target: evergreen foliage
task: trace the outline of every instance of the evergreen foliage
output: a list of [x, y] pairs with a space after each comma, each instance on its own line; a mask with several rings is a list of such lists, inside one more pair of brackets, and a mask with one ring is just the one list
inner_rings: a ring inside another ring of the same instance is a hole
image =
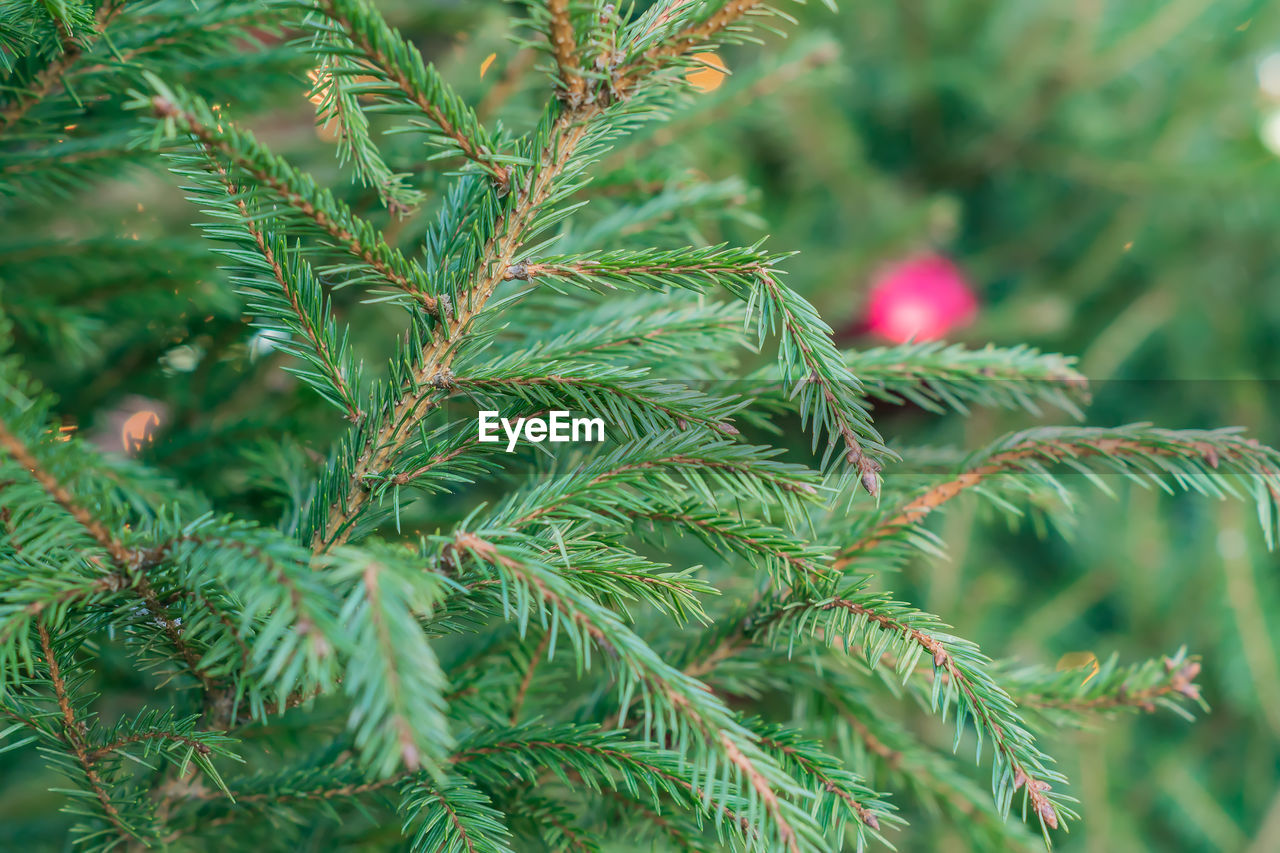
[[[1072, 359], [1023, 347], [924, 344], [842, 351], [817, 309], [787, 283], [788, 246], [719, 244], [675, 234], [665, 224], [741, 189], [733, 181], [686, 187], [658, 160], [641, 165], [661, 187], [635, 203], [611, 203], [602, 190], [631, 181], [610, 155], [697, 103], [685, 78], [702, 51], [751, 42], [789, 22], [785, 12], [757, 2], [660, 2], [642, 11], [574, 0], [527, 2], [516, 38], [538, 70], [544, 110], [522, 128], [493, 123], [366, 0], [221, 3], [11, 0], [0, 8], [0, 192], [44, 203], [129, 166], [166, 167], [201, 234], [172, 243], [120, 239], [62, 249], [56, 232], [5, 234], [3, 311], [6, 357], [0, 364], [0, 759], [16, 774], [47, 766], [82, 849], [290, 849], [312, 843], [441, 851], [656, 849], [818, 851], [892, 846], [911, 803], [923, 803], [979, 849], [1055, 842], [1082, 815], [1045, 742], [1046, 731], [1100, 723], [1116, 713], [1202, 710], [1196, 656], [1104, 663], [1093, 677], [1000, 660], [890, 590], [904, 561], [942, 551], [925, 520], [964, 493], [1013, 516], [1118, 482], [1250, 502], [1271, 545], [1280, 513], [1280, 454], [1234, 430], [1033, 426], [959, 457], [888, 444], [871, 421], [874, 407], [909, 402], [938, 415], [990, 408], [1078, 416], [1089, 392]], [[152, 314], [182, 289], [185, 323], [201, 323], [240, 355], [210, 354], [173, 414], [175, 441], [213, 462], [102, 452], [69, 422], [60, 401], [114, 339], [171, 350]], [[309, 93], [353, 186], [328, 182], [273, 152], [238, 117], [286, 88]], [[476, 409], [528, 416], [564, 409], [604, 420], [608, 442], [514, 454], [476, 440]], [[263, 365], [283, 367], [303, 388], [244, 424], [255, 448], [217, 430], [219, 397], [269, 381]], [[889, 701], [904, 694], [953, 729], [943, 749], [899, 723]], [[89, 305], [112, 285], [135, 278], [137, 300], [104, 330]], [[68, 827], [44, 815], [0, 829], [5, 846], [58, 836]], [[233, 457], [251, 485], [209, 487]], [[951, 754], [989, 762], [990, 788]], [[78, 297], [41, 293], [46, 269]], [[372, 343], [358, 324], [391, 331]]]

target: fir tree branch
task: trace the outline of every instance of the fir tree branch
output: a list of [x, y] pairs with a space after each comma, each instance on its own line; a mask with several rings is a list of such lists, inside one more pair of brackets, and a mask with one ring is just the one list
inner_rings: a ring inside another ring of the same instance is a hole
[[397, 391], [380, 428], [360, 437], [346, 486], [329, 505], [312, 538], [312, 548], [319, 553], [346, 541], [371, 498], [365, 484], [369, 477], [387, 468], [410, 438], [416, 422], [441, 401], [438, 390], [450, 374], [449, 367], [458, 349], [453, 344], [463, 335], [502, 282], [509, 280], [508, 273], [545, 206], [554, 200], [562, 175], [569, 170], [577, 149], [591, 138], [591, 121], [601, 115], [606, 108], [597, 102], [557, 111], [540, 137], [542, 141], [525, 173], [525, 184], [516, 191], [516, 200], [495, 223], [474, 266], [477, 275], [467, 288], [456, 297], [456, 312], [448, 314], [441, 334], [433, 338], [416, 357], [415, 367]]
[[612, 514], [633, 513], [643, 515], [659, 507], [669, 507], [670, 489], [669, 473], [678, 473], [709, 504], [716, 504], [712, 485], [722, 494], [739, 499], [747, 497], [795, 508], [818, 497], [815, 481], [805, 469], [773, 461], [761, 448], [724, 440], [709, 441], [691, 432], [669, 431], [624, 444], [552, 483], [542, 484], [527, 493], [515, 493], [493, 512], [492, 521], [520, 528], [558, 518], [574, 519], [586, 515], [600, 522], [599, 512], [607, 507]]
[[460, 777], [454, 777], [444, 784], [435, 786], [416, 781], [404, 786], [399, 810], [404, 814], [403, 833], [410, 838], [411, 850], [423, 853], [511, 853], [511, 834], [499, 812], [493, 808], [487, 796]]
[[680, 54], [711, 39], [757, 7], [762, 5], [761, 0], [728, 0], [707, 18], [680, 31], [663, 48], [663, 53], [670, 55]]
[[744, 17], [757, 8], [767, 9], [761, 0], [727, 0], [705, 18], [692, 18], [689, 13], [702, 11], [701, 5], [688, 0], [671, 0], [663, 7], [659, 7], [645, 35], [650, 35], [663, 25], [670, 27], [673, 23], [679, 25], [674, 31], [666, 32], [639, 57], [617, 70], [616, 75], [621, 81], [620, 88], [632, 87], [648, 72], [666, 62], [678, 58], [700, 46], [706, 46], [730, 29]]
[[304, 298], [295, 283], [301, 276], [286, 274], [285, 261], [278, 257], [264, 230], [257, 225], [257, 218], [251, 213], [242, 193], [210, 150], [206, 149], [210, 164], [243, 218], [242, 225], [253, 241], [297, 319], [297, 326], [303, 332], [316, 359], [351, 421], [359, 421], [363, 416], [356, 395], [347, 378], [342, 361], [336, 353], [325, 327], [316, 322], [314, 314], [303, 302]]
[[969, 349], [957, 344], [948, 346], [940, 342], [928, 342], [848, 352], [845, 358], [846, 367], [862, 382], [866, 394], [897, 405], [905, 401], [939, 413], [949, 407], [964, 414], [968, 413], [967, 400], [983, 405], [1025, 409], [1039, 415], [1036, 399], [1048, 402], [1078, 418], [1082, 416], [1076, 404], [1088, 401], [1088, 383], [1084, 376], [1073, 369], [1074, 359], [1022, 347]]
[[804, 811], [786, 799], [788, 778], [754, 743], [754, 738], [735, 720], [725, 707], [697, 682], [661, 661], [609, 611], [573, 591], [554, 573], [539, 567], [533, 559], [519, 560], [487, 539], [462, 531], [449, 542], [442, 558], [452, 562], [465, 553], [489, 565], [528, 591], [520, 596], [526, 609], [535, 600], [553, 612], [553, 617], [580, 650], [591, 644], [603, 649], [628, 675], [627, 697], [639, 685], [649, 702], [656, 703], [681, 731], [696, 735], [712, 753], [745, 779], [755, 805], [762, 810], [768, 821], [772, 842], [791, 853], [820, 845], [821, 832]]
[[[393, 219], [400, 219], [410, 214], [423, 202], [424, 194], [405, 185], [405, 175], [392, 173], [371, 139], [368, 119], [358, 97], [365, 84], [353, 77], [362, 67], [347, 56], [331, 55], [309, 75], [315, 82], [310, 98], [317, 102], [317, 120], [327, 129], [331, 123], [336, 123], [340, 162], [352, 161], [358, 180], [375, 189]], [[330, 35], [320, 34], [321, 44]]]
[[762, 562], [775, 575], [788, 585], [817, 582], [830, 576], [828, 551], [810, 545], [783, 530], [749, 520], [707, 510], [690, 503], [647, 511], [627, 511], [631, 517], [676, 525], [690, 530], [700, 539], [715, 549], [722, 546], [753, 563]]
[[379, 11], [364, 0], [317, 0], [318, 8], [336, 23], [373, 69], [390, 81], [455, 144], [461, 153], [480, 167], [504, 194], [510, 186], [510, 176], [506, 167], [497, 158], [491, 141], [473, 112], [442, 79], [433, 67], [425, 66], [418, 50], [387, 24]]
[[427, 616], [439, 595], [434, 579], [408, 567], [398, 567], [389, 553], [386, 560], [367, 557], [333, 572], [336, 581], [348, 576], [358, 580], [340, 617], [353, 633], [354, 660], [348, 665], [342, 686], [355, 700], [349, 723], [365, 762], [376, 776], [389, 776], [402, 767], [410, 771], [422, 769], [435, 778], [440, 779], [451, 741], [443, 696], [448, 685], [418, 619]]
[[517, 807], [523, 818], [536, 827], [546, 848], [564, 853], [601, 853], [600, 840], [578, 825], [575, 815], [560, 801], [523, 790], [514, 799], [512, 808]]
[[161, 86], [162, 91], [149, 99], [149, 105], [157, 116], [173, 122], [207, 149], [216, 151], [242, 169], [260, 185], [268, 188], [308, 219], [351, 255], [369, 267], [389, 283], [408, 294], [429, 312], [438, 311], [438, 300], [427, 290], [426, 275], [416, 263], [405, 259], [401, 253], [381, 240], [373, 226], [355, 216], [347, 207], [326, 191], [320, 191], [310, 177], [293, 169], [263, 146], [248, 132], [219, 122], [192, 97], [183, 97]]
[[553, 278], [582, 287], [609, 288], [638, 286], [656, 289], [672, 287], [701, 291], [713, 285], [733, 283], [739, 288], [748, 288], [780, 258], [755, 247], [741, 248], [719, 245], [714, 247], [665, 250], [615, 250], [567, 256], [555, 256], [511, 266], [506, 273], [506, 278], [521, 280]]
[[902, 822], [879, 797], [864, 785], [861, 779], [850, 773], [823, 752], [820, 745], [802, 738], [792, 731], [776, 725], [759, 726], [762, 746], [779, 753], [784, 757], [784, 765], [792, 768], [802, 780], [810, 781], [831, 797], [830, 804], [822, 815], [822, 822], [831, 827], [833, 838], [840, 838], [846, 817], [852, 817], [858, 824], [858, 845], [865, 845], [864, 827], [878, 834], [882, 818], [887, 823], [897, 824]]
[[0, 446], [22, 466], [40, 484], [53, 500], [75, 519], [91, 538], [101, 546], [121, 568], [130, 574], [141, 563], [141, 553], [126, 546], [108, 531], [104, 524], [76, 502], [70, 491], [45, 469], [19, 438], [0, 419]]
[[8, 652], [10, 641], [21, 632], [25, 632], [38, 617], [47, 610], [57, 611], [75, 604], [92, 600], [98, 596], [118, 592], [129, 583], [123, 575], [111, 574], [106, 576], [60, 583], [53, 589], [36, 591], [22, 595], [26, 590], [17, 583], [7, 590], [0, 608], [0, 647]]
[[831, 706], [838, 724], [847, 726], [863, 754], [854, 764], [869, 775], [876, 764], [882, 767], [896, 787], [904, 788], [925, 806], [937, 808], [954, 824], [971, 829], [974, 844], [980, 849], [1031, 849], [1033, 841], [1021, 822], [1007, 822], [992, 805], [988, 796], [957, 769], [951, 759], [918, 742], [917, 738], [888, 715], [861, 704], [855, 704], [841, 691], [828, 684], [821, 692], [822, 700]]
[[885, 634], [879, 642], [869, 644], [863, 653], [874, 666], [895, 637], [899, 647], [898, 671], [905, 677], [913, 671], [922, 652], [931, 658], [934, 670], [949, 676], [946, 684], [936, 679], [932, 699], [935, 710], [941, 705], [944, 714], [953, 702], [957, 707], [956, 736], [957, 746], [966, 715], [972, 716], [977, 732], [989, 735], [996, 753], [993, 774], [993, 792], [1002, 815], [1008, 812], [1014, 794], [1025, 785], [1027, 798], [1044, 831], [1058, 828], [1067, 819], [1075, 816], [1064, 804], [1060, 794], [1051, 793], [1052, 783], [1066, 780], [1046, 766], [1050, 759], [1035, 747], [1034, 740], [1018, 718], [1013, 701], [985, 668], [989, 662], [972, 643], [937, 632], [938, 621], [875, 593], [863, 593], [856, 587], [857, 598], [846, 595], [819, 601], [785, 602], [746, 629], [747, 635], [776, 635], [782, 622], [794, 624], [824, 613], [846, 613], [828, 623], [832, 634], [852, 643], [868, 625]]
[[[879, 494], [881, 463], [864, 450], [861, 441], [866, 439], [877, 453], [887, 453], [870, 422], [864, 406], [858, 398], [861, 387], [857, 379], [839, 363], [829, 329], [822, 323], [810, 305], [788, 289], [784, 288], [772, 273], [765, 271], [759, 277], [761, 321], [762, 327], [776, 318], [781, 325], [782, 343], [780, 359], [787, 379], [797, 382], [796, 394], [800, 396], [802, 421], [811, 420], [815, 446], [824, 429], [831, 435], [828, 456], [837, 441], [843, 442], [845, 460], [857, 474], [859, 483], [873, 498]], [[790, 375], [796, 367], [802, 368], [794, 377]], [[801, 316], [806, 311], [813, 317]]]
[[[0, 446], [31, 475], [57, 505], [67, 512], [94, 541], [107, 552], [120, 571], [94, 580], [88, 588], [82, 587], [75, 591], [64, 589], [52, 597], [30, 602], [20, 610], [28, 620], [51, 606], [63, 606], [103, 591], [133, 590], [190, 671], [207, 690], [216, 682], [200, 665], [200, 657], [183, 636], [183, 631], [158, 598], [146, 574], [146, 568], [154, 563], [153, 553], [129, 547], [108, 531], [103, 523], [75, 500], [69, 489], [44, 467], [22, 440], [0, 418]], [[7, 640], [27, 620], [16, 620], [6, 628], [3, 637]]]
[[218, 687], [218, 680], [202, 667], [202, 655], [198, 653], [186, 639], [184, 626], [177, 620], [172, 618], [145, 576], [140, 574], [135, 581], [140, 597], [156, 624], [191, 672], [208, 692]]
[[64, 86], [64, 77], [95, 43], [102, 37], [108, 25], [116, 18], [126, 5], [126, 0], [105, 0], [95, 13], [96, 39], [77, 39], [67, 32], [61, 21], [57, 21], [58, 34], [62, 52], [59, 57], [51, 62], [37, 74], [31, 84], [19, 93], [17, 97], [0, 111], [0, 132], [8, 129], [23, 119], [32, 106], [56, 92]]
[[[738, 430], [722, 418], [736, 406], [698, 394], [680, 386], [644, 378], [644, 371], [607, 370], [598, 366], [565, 364], [559, 372], [543, 375], [539, 372], [502, 369], [502, 365], [495, 365], [490, 376], [478, 375], [454, 377], [450, 384], [461, 392], [505, 391], [520, 396], [542, 408], [551, 409], [556, 402], [565, 405], [589, 403], [580, 407], [596, 415], [614, 414], [611, 423], [635, 436], [661, 428], [700, 426], [723, 435], [736, 435]], [[540, 365], [529, 365], [536, 371]]]
[[[509, 759], [524, 759], [513, 767], [530, 782], [542, 784], [552, 778], [583, 783], [595, 788], [605, 786], [627, 794], [638, 803], [657, 803], [659, 795], [671, 796], [712, 815], [717, 822], [728, 820], [741, 833], [742, 839], [758, 843], [760, 835], [746, 804], [713, 779], [700, 780], [670, 754], [647, 743], [625, 740], [622, 733], [602, 727], [526, 724], [507, 732], [498, 732], [460, 749], [455, 758], [467, 772], [478, 773], [480, 781], [495, 782], [513, 766]], [[547, 772], [535, 778], [533, 767], [544, 767]], [[474, 765], [483, 761], [493, 766], [478, 768]]]
[[126, 748], [131, 745], [153, 741], [166, 741], [183, 745], [202, 755], [209, 755], [212, 751], [208, 745], [199, 739], [176, 733], [160, 731], [152, 731], [131, 734], [108, 743], [94, 748], [88, 754], [89, 759], [95, 762], [113, 753]]
[[95, 761], [85, 740], [83, 725], [77, 718], [52, 647], [50, 635], [43, 623], [37, 623], [41, 648], [49, 673], [50, 680], [62, 718], [61, 739], [73, 752], [81, 767], [91, 791], [96, 798], [107, 820], [122, 838], [142, 841], [141, 837], [126, 825], [119, 811], [112, 801], [98, 772]]
[[1046, 467], [1058, 463], [1090, 475], [1095, 484], [1105, 487], [1083, 462], [1092, 459], [1140, 483], [1153, 481], [1167, 492], [1166, 476], [1185, 488], [1220, 495], [1233, 491], [1226, 475], [1235, 476], [1252, 485], [1269, 543], [1274, 529], [1273, 520], [1280, 497], [1280, 454], [1230, 430], [1204, 431], [1170, 431], [1140, 424], [1112, 429], [1078, 428], [1050, 428], [1017, 433], [1002, 439], [955, 478], [929, 488], [842, 550], [834, 566], [843, 570], [865, 554], [917, 524], [938, 507], [993, 476], [1005, 473], [1036, 476], [1054, 482]]
[[587, 117], [566, 111], [560, 114], [549, 129], [547, 142], [525, 188], [521, 191], [511, 211], [496, 225], [494, 235], [487, 240], [478, 265], [477, 282], [461, 296], [455, 312], [448, 317], [443, 334], [428, 343], [418, 359], [418, 365], [383, 420], [383, 426], [362, 441], [345, 492], [329, 505], [324, 524], [316, 529], [311, 548], [321, 553], [348, 540], [352, 527], [368, 503], [371, 494], [365, 486], [366, 479], [387, 468], [414, 433], [417, 420], [440, 402], [441, 380], [447, 376], [456, 349], [448, 345], [468, 327], [502, 281], [542, 206], [550, 199], [557, 178], [587, 134]]
[[1188, 656], [1183, 648], [1173, 655], [1121, 667], [1114, 655], [1095, 672], [1082, 676], [1079, 669], [1062, 672], [1040, 667], [1009, 668], [999, 678], [1019, 706], [1044, 712], [1057, 722], [1065, 722], [1086, 716], [1121, 711], [1156, 712], [1159, 705], [1189, 719], [1187, 704], [1207, 708], [1196, 680], [1202, 670], [1198, 658]]
[[626, 816], [638, 811], [644, 818], [644, 823], [655, 828], [672, 842], [681, 853], [711, 853], [711, 848], [695, 835], [699, 827], [683, 825], [672, 820], [644, 802], [619, 792], [605, 789], [604, 794], [619, 804], [621, 813]]

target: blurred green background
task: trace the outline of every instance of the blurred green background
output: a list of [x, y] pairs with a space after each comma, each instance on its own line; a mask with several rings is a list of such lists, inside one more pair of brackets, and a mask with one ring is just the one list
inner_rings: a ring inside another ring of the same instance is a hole
[[[851, 3], [836, 16], [816, 7], [805, 10], [803, 32], [826, 31], [806, 55], [822, 59], [812, 78], [750, 102], [737, 118], [707, 126], [700, 141], [718, 170], [747, 174], [774, 245], [802, 250], [790, 267], [795, 281], [837, 329], [857, 327], [877, 267], [926, 250], [945, 253], [964, 269], [981, 301], [977, 320], [951, 337], [971, 343], [1019, 343], [1077, 355], [1095, 387], [1090, 424], [1148, 421], [1171, 427], [1245, 426], [1266, 443], [1279, 442], [1275, 364], [1280, 336], [1280, 147], [1267, 121], [1280, 113], [1280, 61], [1280, 10], [1274, 3], [1194, 0], [1059, 3], [902, 1]], [[948, 620], [992, 654], [1050, 663], [1060, 654], [1082, 650], [1134, 660], [1186, 646], [1205, 658], [1202, 682], [1213, 713], [1191, 725], [1168, 714], [1118, 718], [1091, 732], [1050, 734], [1048, 748], [1062, 763], [1085, 815], [1063, 850], [1280, 850], [1280, 686], [1277, 564], [1244, 505], [1158, 496], [1121, 487], [1115, 502], [1083, 491], [1075, 533], [1012, 531], [963, 502], [938, 527], [952, 554], [950, 562], [918, 561], [894, 589]], [[905, 411], [878, 420], [886, 435], [912, 440], [927, 420]], [[947, 849], [945, 834], [907, 840], [904, 849]], [[964, 423], [969, 446], [994, 427], [980, 419]], [[727, 57], [732, 68], [752, 62], [743, 50]], [[790, 47], [805, 56], [803, 36]]]
[[[1166, 427], [1244, 426], [1266, 443], [1280, 444], [1273, 366], [1280, 342], [1280, 58], [1280, 4], [1237, 0], [1071, 0], [859, 0], [834, 13], [818, 4], [784, 7], [802, 20], [787, 38], [722, 51], [731, 76], [668, 126], [647, 132], [604, 162], [591, 216], [566, 242], [593, 249], [625, 243], [609, 205], [641, 200], [672, 243], [769, 240], [771, 248], [801, 253], [786, 263], [790, 282], [816, 303], [848, 347], [882, 343], [864, 330], [866, 298], [878, 268], [928, 251], [947, 255], [961, 268], [980, 302], [975, 320], [949, 336], [964, 343], [1026, 344], [1078, 356], [1095, 386], [1089, 424], [1152, 421]], [[1187, 647], [1205, 659], [1201, 683], [1213, 713], [1191, 725], [1167, 713], [1109, 720], [1092, 732], [1047, 732], [1046, 750], [1060, 759], [1085, 816], [1062, 844], [1064, 851], [1280, 850], [1280, 674], [1277, 565], [1245, 505], [1156, 495], [1118, 485], [1115, 501], [1083, 491], [1074, 531], [1011, 526], [959, 500], [938, 526], [952, 559], [916, 563], [891, 585], [901, 596], [943, 616], [992, 655], [1048, 663], [1077, 650], [1134, 661]], [[107, 445], [118, 440], [121, 417], [162, 404], [161, 432], [148, 454], [154, 463], [204, 484], [229, 508], [272, 518], [259, 462], [267, 461], [287, 482], [291, 461], [252, 455], [258, 443], [287, 433], [319, 449], [330, 439], [332, 418], [291, 387], [276, 359], [255, 349], [212, 257], [190, 249], [188, 223], [200, 218], [165, 173], [141, 169], [97, 184], [74, 202], [6, 199], [0, 270], [30, 365], [62, 396], [64, 412]], [[546, 90], [527, 53], [510, 44], [509, 8], [497, 3], [379, 1], [379, 5], [490, 119], [521, 133], [534, 121]], [[264, 66], [258, 91], [227, 87], [214, 72], [196, 83], [228, 111], [362, 208], [375, 201], [338, 164], [306, 98], [305, 65]], [[980, 412], [968, 419], [886, 408], [876, 413], [881, 432], [902, 446], [936, 439], [969, 447], [1037, 419]], [[360, 345], [388, 350], [396, 325], [343, 290], [339, 308], [360, 313]], [[945, 827], [923, 823], [898, 838], [902, 850], [957, 850]], [[396, 168], [421, 172], [417, 144], [391, 137], [387, 149]], [[654, 186], [644, 164], [655, 156], [683, 165], [681, 181]], [[393, 226], [400, 244], [412, 248], [432, 209]], [[95, 295], [71, 317], [51, 306], [91, 284]], [[29, 243], [35, 232], [77, 239], [52, 251]], [[118, 234], [139, 234], [139, 252], [131, 255], [109, 238]], [[426, 172], [422, 178], [435, 199], [447, 180]], [[142, 261], [164, 286], [139, 284]]]

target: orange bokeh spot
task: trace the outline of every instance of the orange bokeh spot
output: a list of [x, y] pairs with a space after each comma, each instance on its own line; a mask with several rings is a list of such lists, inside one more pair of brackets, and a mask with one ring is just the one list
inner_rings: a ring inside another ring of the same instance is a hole
[[1100, 664], [1095, 654], [1088, 651], [1081, 652], [1070, 652], [1063, 655], [1056, 664], [1056, 671], [1062, 671], [1089, 668], [1089, 673], [1080, 686], [1086, 685], [1100, 670]]
[[328, 82], [321, 83], [323, 74], [320, 69], [308, 71], [307, 75], [313, 84], [313, 92], [309, 95], [309, 99], [314, 105], [319, 106], [323, 104], [328, 92]]
[[125, 452], [135, 452], [140, 449], [143, 444], [151, 440], [160, 422], [159, 416], [155, 411], [144, 410], [135, 413], [126, 420], [122, 427], [122, 444]]
[[686, 73], [685, 78], [692, 86], [702, 92], [711, 92], [718, 88], [723, 82], [728, 70], [717, 53], [698, 53], [692, 57], [695, 61], [702, 63], [702, 67], [696, 68]]

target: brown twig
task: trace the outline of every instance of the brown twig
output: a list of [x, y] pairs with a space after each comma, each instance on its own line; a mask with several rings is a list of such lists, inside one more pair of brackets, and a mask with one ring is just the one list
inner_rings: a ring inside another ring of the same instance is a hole
[[516, 724], [539, 663], [549, 644], [552, 635], [552, 631], [545, 631], [529, 662], [514, 699], [510, 716], [510, 721], [512, 725]]
[[105, 745], [94, 748], [89, 754], [90, 760], [96, 761], [112, 753], [132, 744], [146, 741], [159, 740], [170, 741], [188, 746], [201, 755], [209, 755], [212, 751], [207, 745], [197, 739], [174, 733], [173, 732], [145, 732], [129, 735]]
[[356, 397], [320, 330], [315, 327], [301, 304], [300, 294], [286, 276], [281, 262], [275, 255], [273, 248], [266, 242], [265, 233], [257, 225], [244, 199], [237, 196], [241, 190], [234, 184], [223, 165], [213, 156], [212, 150], [206, 147], [206, 154], [228, 194], [234, 201], [244, 220], [243, 225], [254, 241], [264, 259], [272, 270], [273, 275], [299, 321], [308, 340], [325, 366], [328, 377], [338, 392], [350, 420], [357, 423], [364, 415], [356, 401]]
[[549, 36], [558, 71], [558, 75], [569, 103], [576, 106], [581, 104], [586, 88], [586, 82], [582, 76], [578, 56], [576, 35], [569, 15], [569, 0], [547, 0], [550, 29]]
[[139, 837], [125, 825], [116, 807], [112, 802], [98, 773], [92, 756], [85, 741], [83, 724], [77, 719], [58, 664], [53, 652], [49, 632], [42, 622], [37, 625], [42, 652], [48, 666], [50, 679], [58, 706], [62, 715], [62, 740], [72, 749], [86, 776], [90, 789], [98, 800], [108, 820], [122, 836], [133, 838]]
[[388, 282], [409, 294], [429, 312], [438, 311], [438, 300], [420, 289], [416, 283], [392, 267], [391, 259], [399, 258], [399, 253], [392, 248], [367, 245], [353, 232], [293, 190], [285, 181], [261, 169], [238, 152], [223, 138], [203, 123], [196, 115], [184, 110], [164, 96], [156, 95], [151, 100], [153, 110], [158, 116], [175, 120], [207, 149], [217, 151], [246, 171], [260, 184], [270, 188], [288, 204], [311, 220], [350, 254], [370, 267]]
[[109, 532], [104, 525], [87, 510], [76, 502], [70, 492], [54, 476], [44, 469], [22, 441], [8, 429], [6, 424], [0, 421], [0, 447], [15, 459], [22, 467], [26, 469], [55, 501], [78, 522], [81, 526], [111, 557], [121, 567], [131, 571], [139, 565], [140, 552], [127, 547]]
[[502, 281], [506, 269], [513, 262], [538, 211], [551, 195], [556, 179], [586, 134], [586, 118], [593, 114], [567, 111], [557, 120], [550, 133], [551, 141], [510, 214], [496, 224], [494, 236], [490, 238], [477, 269], [481, 271], [475, 285], [464, 293], [456, 310], [446, 319], [447, 333], [442, 330], [422, 354], [421, 364], [386, 419], [384, 427], [368, 439], [352, 473], [347, 493], [331, 506], [323, 529], [317, 531], [311, 545], [318, 554], [346, 541], [351, 532], [351, 526], [371, 496], [365, 480], [385, 469], [415, 431], [416, 421], [442, 400], [442, 390], [436, 381], [447, 373], [456, 349], [453, 343], [462, 335]]
[[[0, 111], [0, 129], [6, 129], [21, 120], [33, 105], [65, 85], [64, 80], [66, 74], [84, 54], [87, 47], [91, 47], [93, 43], [83, 44], [75, 40], [58, 22], [57, 26], [62, 48], [62, 54], [36, 75], [31, 87], [21, 92], [12, 104]], [[124, 0], [107, 0], [95, 13], [95, 23], [99, 36], [125, 5]]]
[[1221, 452], [1210, 446], [1187, 445], [1182, 451], [1155, 447], [1127, 438], [1100, 438], [1089, 441], [1058, 445], [1029, 440], [992, 456], [983, 464], [929, 489], [903, 506], [897, 514], [878, 524], [875, 528], [841, 551], [833, 567], [838, 570], [846, 568], [862, 553], [870, 550], [898, 531], [914, 524], [951, 499], [996, 474], [1019, 470], [1025, 461], [1033, 459], [1052, 461], [1094, 456], [1141, 455], [1169, 455], [1200, 456], [1215, 468]]
[[506, 168], [494, 160], [494, 153], [482, 146], [477, 145], [440, 110], [425, 93], [419, 90], [401, 70], [399, 65], [379, 51], [352, 22], [340, 14], [331, 2], [321, 0], [320, 5], [325, 14], [340, 25], [348, 38], [365, 56], [368, 62], [374, 66], [390, 80], [447, 136], [453, 140], [463, 154], [482, 168], [504, 193], [509, 187], [510, 176]]
[[879, 819], [874, 812], [860, 802], [826, 773], [822, 768], [794, 748], [780, 741], [766, 737], [761, 737], [760, 744], [780, 751], [823, 784], [825, 790], [841, 799], [858, 817], [863, 824], [874, 830], [880, 830]]
[[1057, 829], [1059, 825], [1058, 813], [1052, 801], [1045, 794], [1051, 787], [1048, 782], [1035, 778], [1022, 767], [1008, 742], [1003, 729], [979, 699], [967, 675], [958, 667], [945, 642], [857, 602], [841, 599], [836, 599], [824, 605], [823, 609], [842, 609], [875, 623], [888, 632], [909, 637], [911, 641], [931, 655], [935, 669], [946, 672], [956, 686], [968, 699], [970, 713], [989, 729], [994, 748], [1004, 756], [1014, 774], [1014, 792], [1025, 784], [1031, 802], [1036, 814], [1049, 828]]

